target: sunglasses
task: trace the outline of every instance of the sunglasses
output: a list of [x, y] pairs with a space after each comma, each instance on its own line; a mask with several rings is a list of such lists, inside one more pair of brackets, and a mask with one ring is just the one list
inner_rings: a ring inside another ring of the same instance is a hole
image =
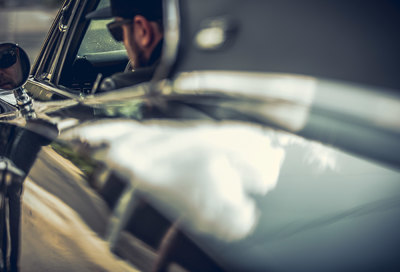
[[118, 42], [124, 41], [123, 40], [123, 31], [122, 26], [133, 22], [133, 19], [123, 19], [125, 20], [120, 20], [111, 22], [107, 24], [107, 26], [108, 30], [114, 39]]
[[0, 69], [5, 69], [10, 67], [16, 63], [18, 54], [17, 53], [17, 48], [15, 47], [11, 47], [4, 49], [0, 49]]

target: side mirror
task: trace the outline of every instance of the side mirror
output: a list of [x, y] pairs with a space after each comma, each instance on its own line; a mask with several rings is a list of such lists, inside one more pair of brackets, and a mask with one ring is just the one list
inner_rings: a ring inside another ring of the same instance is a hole
[[10, 43], [0, 43], [0, 91], [9, 91], [14, 94], [17, 106], [23, 116], [27, 119], [35, 119], [36, 115], [33, 108], [32, 100], [26, 92], [23, 86], [26, 82], [30, 73], [30, 64], [29, 57], [23, 49], [16, 44]]
[[0, 43], [0, 90], [12, 91], [21, 88], [26, 82], [29, 76], [30, 70], [30, 62], [28, 56], [24, 50], [16, 44], [10, 43]]

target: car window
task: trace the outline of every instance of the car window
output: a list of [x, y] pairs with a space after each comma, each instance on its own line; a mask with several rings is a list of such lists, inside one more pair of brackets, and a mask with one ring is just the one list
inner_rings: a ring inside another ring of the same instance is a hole
[[95, 20], [91, 22], [87, 32], [83, 40], [78, 52], [78, 56], [82, 56], [93, 53], [98, 53], [105, 52], [122, 50], [123, 51], [125, 50], [123, 44], [115, 41], [110, 35], [106, 28], [106, 24], [112, 20]]
[[[86, 19], [82, 18], [83, 24], [89, 24], [85, 30], [83, 36], [80, 31], [75, 31], [73, 38], [82, 42], [76, 46], [76, 50], [71, 57], [71, 66], [65, 65], [64, 67], [63, 76], [60, 81], [61, 85], [78, 92], [86, 94], [90, 93], [96, 80], [111, 76], [116, 73], [124, 71], [128, 63], [128, 56], [123, 44], [115, 41], [112, 37], [107, 28], [107, 23], [114, 19], [102, 20], [91, 20], [89, 23]], [[101, 0], [97, 6], [96, 11], [109, 5], [109, 0]], [[86, 16], [87, 12], [83, 15]]]
[[[82, 56], [93, 53], [97, 53], [113, 51], [117, 51], [119, 50], [124, 51], [124, 47], [122, 43], [119, 43], [114, 40], [108, 31], [106, 25], [113, 20], [110, 19], [106, 20], [92, 20], [84, 37], [80, 47], [78, 51], [78, 56]], [[109, 5], [109, 0], [101, 0], [97, 8], [100, 9], [104, 7]]]

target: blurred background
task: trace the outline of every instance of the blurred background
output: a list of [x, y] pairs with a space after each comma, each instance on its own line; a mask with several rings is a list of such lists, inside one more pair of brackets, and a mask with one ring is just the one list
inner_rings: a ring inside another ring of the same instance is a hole
[[65, 0], [0, 0], [0, 42], [13, 42], [18, 44], [25, 49], [29, 56], [32, 64], [40, 50], [42, 44], [59, 8]]

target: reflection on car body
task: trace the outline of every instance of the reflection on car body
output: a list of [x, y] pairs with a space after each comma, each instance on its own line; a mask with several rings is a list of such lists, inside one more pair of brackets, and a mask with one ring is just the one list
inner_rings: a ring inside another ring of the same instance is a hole
[[[9, 111], [0, 116], [1, 154], [28, 173], [27, 179], [42, 187], [64, 205], [76, 213], [96, 236], [106, 242], [110, 250], [132, 267], [145, 271], [340, 271], [395, 271], [399, 270], [400, 152], [400, 80], [398, 76], [400, 8], [396, 1], [335, 3], [271, 1], [185, 0], [165, 0], [165, 41], [161, 62], [151, 81], [112, 92], [94, 93], [96, 79], [126, 70], [128, 59], [120, 44], [113, 43], [105, 29], [106, 22], [90, 22], [82, 18], [89, 12], [108, 2], [71, 0], [66, 2], [56, 17], [24, 88], [33, 100], [34, 115], [23, 114], [19, 105], [3, 100]], [[16, 154], [21, 136], [31, 152], [25, 156]], [[39, 192], [33, 185], [27, 192]], [[21, 264], [29, 263], [23, 254]]]

